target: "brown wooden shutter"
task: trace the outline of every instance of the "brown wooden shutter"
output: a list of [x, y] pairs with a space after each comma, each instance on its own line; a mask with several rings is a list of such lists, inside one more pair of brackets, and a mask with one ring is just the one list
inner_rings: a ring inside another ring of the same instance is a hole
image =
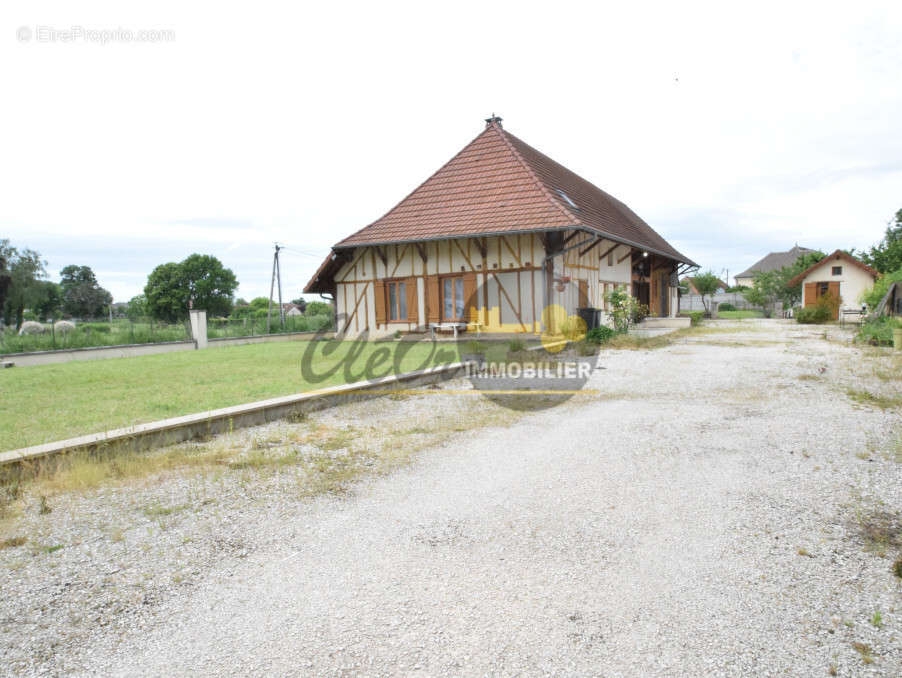
[[407, 314], [407, 321], [413, 323], [418, 323], [417, 292], [417, 279], [414, 277], [410, 277], [405, 279]]
[[816, 283], [804, 283], [804, 306], [807, 307], [816, 305], [817, 290], [816, 289]]
[[472, 272], [463, 274], [463, 290], [465, 309], [465, 320], [468, 322], [479, 318], [474, 318], [474, 312], [478, 307], [476, 274]]
[[427, 276], [425, 280], [426, 292], [426, 303], [427, 322], [432, 323], [439, 323], [441, 318], [440, 309], [439, 280], [438, 276]]
[[829, 287], [828, 290], [829, 294], [834, 295], [838, 300], [840, 297], [840, 284], [837, 280], [837, 282], [828, 282]]
[[578, 306], [582, 308], [588, 307], [589, 303], [588, 296], [588, 285], [587, 281], [582, 279], [578, 279]]
[[374, 284], [375, 310], [375, 321], [377, 325], [384, 325], [387, 323], [386, 304], [386, 296], [385, 283], [380, 280], [376, 280]]

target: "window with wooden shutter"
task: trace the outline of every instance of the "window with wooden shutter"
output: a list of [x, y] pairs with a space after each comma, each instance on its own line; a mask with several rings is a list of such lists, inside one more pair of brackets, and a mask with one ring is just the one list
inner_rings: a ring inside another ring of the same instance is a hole
[[426, 306], [427, 322], [432, 323], [436, 323], [440, 322], [441, 315], [439, 285], [439, 280], [438, 276], [427, 276], [425, 280], [426, 294]]
[[407, 321], [413, 323], [418, 323], [417, 283], [417, 279], [413, 277], [408, 277], [405, 282], [407, 299], [406, 298], [407, 314]]
[[589, 306], [588, 291], [588, 281], [581, 279], [577, 279], [578, 287], [578, 307], [585, 308]]
[[375, 310], [375, 321], [377, 325], [385, 325], [387, 321], [386, 312], [386, 296], [385, 283], [378, 279], [374, 284]]

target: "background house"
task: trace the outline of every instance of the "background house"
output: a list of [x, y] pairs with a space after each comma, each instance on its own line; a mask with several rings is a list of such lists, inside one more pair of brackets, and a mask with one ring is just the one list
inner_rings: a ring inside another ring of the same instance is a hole
[[500, 118], [492, 117], [474, 140], [383, 217], [336, 244], [303, 291], [333, 295], [340, 324], [339, 333], [379, 335], [389, 333], [422, 331], [439, 324], [498, 332], [542, 332], [545, 308], [555, 304], [572, 316], [581, 307], [605, 308], [605, 294], [622, 285], [650, 307], [652, 316], [677, 316], [680, 267], [695, 264], [675, 249], [624, 204], [504, 130]]
[[743, 272], [734, 276], [735, 285], [739, 286], [752, 287], [755, 273], [761, 272], [763, 273], [775, 271], [787, 266], [794, 264], [799, 257], [817, 250], [802, 247], [796, 244], [793, 248], [784, 252], [771, 252]]
[[789, 281], [790, 286], [802, 285], [802, 307], [815, 306], [822, 297], [833, 295], [839, 298], [840, 302], [837, 312], [837, 318], [840, 309], [856, 309], [861, 307], [860, 298], [865, 291], [872, 287], [878, 274], [876, 270], [841, 250], [837, 250]]

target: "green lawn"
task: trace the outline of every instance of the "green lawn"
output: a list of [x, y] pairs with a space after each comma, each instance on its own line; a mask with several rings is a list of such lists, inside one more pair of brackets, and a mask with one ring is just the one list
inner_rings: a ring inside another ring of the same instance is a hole
[[756, 310], [737, 310], [735, 311], [718, 311], [717, 317], [727, 319], [736, 319], [759, 318], [764, 316], [763, 312]]
[[[279, 396], [367, 378], [367, 361], [377, 367], [368, 371], [378, 377], [459, 360], [453, 343], [435, 351], [429, 343], [388, 342], [379, 344], [351, 342], [283, 342], [223, 347], [137, 357], [74, 362], [0, 370], [0, 451], [58, 440], [85, 434]], [[302, 356], [314, 345], [317, 351], [308, 364], [316, 374], [302, 371]], [[325, 346], [336, 347], [329, 356], [322, 355]], [[342, 367], [330, 375], [323, 374], [336, 365]], [[346, 371], [343, 360], [352, 356]]]

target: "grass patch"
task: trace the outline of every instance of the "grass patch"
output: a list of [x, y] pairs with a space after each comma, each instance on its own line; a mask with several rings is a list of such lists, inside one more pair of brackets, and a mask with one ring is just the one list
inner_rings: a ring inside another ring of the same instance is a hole
[[756, 310], [736, 310], [734, 311], [717, 311], [718, 318], [739, 320], [753, 318], [760, 318], [764, 317], [764, 313]]
[[869, 513], [858, 512], [857, 521], [860, 534], [867, 551], [874, 553], [881, 557], [885, 557], [888, 552], [902, 550], [902, 518], [899, 514], [885, 511], [874, 511]]
[[[249, 481], [287, 472], [296, 475], [300, 496], [305, 497], [327, 492], [344, 493], [356, 479], [365, 474], [382, 474], [407, 463], [417, 451], [441, 443], [459, 433], [486, 426], [510, 424], [522, 415], [491, 403], [467, 399], [443, 411], [443, 417], [417, 418], [386, 413], [383, 423], [362, 428], [356, 428], [319, 422], [314, 417], [297, 424], [286, 423], [277, 429], [253, 438], [244, 433], [223, 434], [203, 443], [192, 442], [140, 452], [129, 449], [82, 452], [54, 457], [3, 485], [10, 488], [0, 503], [0, 510], [18, 515], [38, 497], [93, 490], [99, 487], [123, 485], [150, 478], [163, 483], [169, 474], [221, 477], [223, 473], [241, 472]], [[152, 504], [142, 509], [144, 514], [165, 524], [169, 516], [189, 508], [188, 504], [175, 506]], [[371, 408], [375, 403], [369, 402], [358, 405]]]
[[188, 504], [184, 504], [171, 506], [164, 506], [156, 504], [143, 509], [143, 513], [150, 518], [156, 518], [165, 517], [184, 510], [188, 508]]
[[864, 664], [872, 664], [874, 660], [872, 653], [872, 648], [868, 644], [856, 641], [851, 644], [853, 648], [861, 657]]
[[[19, 448], [105, 430], [321, 388], [366, 378], [368, 360], [378, 364], [375, 373], [379, 376], [457, 361], [455, 347], [435, 347], [428, 343], [399, 343], [398, 353], [390, 352], [382, 344], [353, 342], [288, 342], [219, 347], [165, 354], [25, 367], [0, 371], [0, 451]], [[302, 370], [302, 358], [313, 343], [316, 350], [306, 375]], [[349, 365], [328, 375], [329, 370], [347, 358]]]
[[0, 541], [0, 550], [11, 548], [15, 548], [24, 545], [27, 541], [27, 537], [21, 536], [17, 536], [15, 537], [11, 537]]
[[878, 394], [862, 389], [849, 389], [846, 394], [854, 401], [860, 404], [876, 407], [883, 409], [894, 409], [902, 407], [902, 396], [889, 396]]

